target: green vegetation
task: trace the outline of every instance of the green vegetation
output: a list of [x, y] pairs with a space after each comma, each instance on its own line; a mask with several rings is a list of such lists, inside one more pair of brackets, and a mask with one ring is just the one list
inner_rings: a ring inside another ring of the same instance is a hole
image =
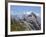
[[24, 28], [24, 23], [22, 23], [19, 21], [14, 20], [16, 19], [12, 20], [11, 18], [11, 31], [23, 31], [27, 28], [25, 26]]

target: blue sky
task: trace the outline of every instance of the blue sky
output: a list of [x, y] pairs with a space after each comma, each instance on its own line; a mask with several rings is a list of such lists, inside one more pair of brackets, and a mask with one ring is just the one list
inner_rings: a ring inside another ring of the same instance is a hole
[[34, 12], [38, 14], [41, 12], [41, 7], [39, 6], [22, 6], [12, 5], [11, 4], [10, 9], [12, 15], [24, 14], [24, 12], [27, 13], [25, 12], [30, 12], [30, 11]]

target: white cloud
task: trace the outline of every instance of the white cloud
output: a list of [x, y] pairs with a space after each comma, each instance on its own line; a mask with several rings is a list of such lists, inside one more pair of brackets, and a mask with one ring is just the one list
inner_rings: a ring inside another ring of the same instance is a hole
[[32, 12], [33, 11], [30, 11], [26, 12], [26, 14], [31, 14]]
[[39, 16], [39, 13], [32, 11], [26, 11], [28, 12], [24, 12], [24, 14], [31, 14], [32, 12], [38, 16]]
[[35, 12], [32, 13], [37, 14], [35, 15], [39, 16], [39, 13]]

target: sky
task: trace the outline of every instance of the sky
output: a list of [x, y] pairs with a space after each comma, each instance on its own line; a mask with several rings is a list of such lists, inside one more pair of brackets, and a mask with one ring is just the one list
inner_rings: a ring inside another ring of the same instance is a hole
[[23, 6], [15, 5], [11, 5], [10, 8], [11, 15], [19, 15], [26, 14], [30, 14], [32, 12], [37, 13], [35, 14], [39, 14], [41, 11], [41, 7], [39, 6]]

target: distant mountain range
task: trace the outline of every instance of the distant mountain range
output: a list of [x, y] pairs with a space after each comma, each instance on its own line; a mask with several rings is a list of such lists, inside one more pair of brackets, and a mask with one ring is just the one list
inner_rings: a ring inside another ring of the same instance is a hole
[[36, 14], [32, 12], [33, 13], [28, 14], [18, 15], [11, 15], [12, 20], [15, 19], [16, 21], [20, 21], [20, 20], [26, 24], [28, 27], [28, 24], [30, 28], [31, 26], [32, 30], [40, 30], [41, 28], [41, 17], [37, 16]]

